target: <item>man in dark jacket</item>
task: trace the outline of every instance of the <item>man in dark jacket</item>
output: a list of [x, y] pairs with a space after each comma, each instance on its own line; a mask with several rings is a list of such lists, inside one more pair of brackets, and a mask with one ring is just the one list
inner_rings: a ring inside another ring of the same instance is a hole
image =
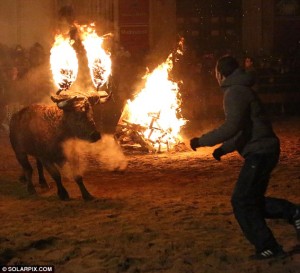
[[223, 143], [220, 147], [214, 150], [213, 155], [215, 159], [220, 160], [221, 156], [233, 151], [237, 150], [245, 160], [244, 164], [240, 172], [231, 200], [235, 216], [245, 236], [254, 246], [256, 250], [256, 254], [250, 257], [257, 259], [265, 259], [275, 257], [283, 257], [287, 255], [274, 237], [265, 220], [267, 218], [280, 218], [288, 220], [296, 228], [297, 235], [300, 240], [300, 207], [286, 200], [277, 198], [265, 197], [265, 195], [271, 173], [277, 164], [280, 152], [280, 143], [272, 128], [271, 124], [267, 118], [263, 110], [259, 100], [251, 88], [254, 83], [252, 76], [240, 69], [237, 60], [230, 56], [226, 56], [219, 59], [216, 66], [216, 78], [220, 86], [224, 91], [224, 98], [223, 103], [225, 115], [225, 121], [220, 127], [205, 134], [200, 137], [196, 137], [190, 140], [190, 146], [194, 150], [199, 147], [208, 146], [213, 146], [220, 143]]

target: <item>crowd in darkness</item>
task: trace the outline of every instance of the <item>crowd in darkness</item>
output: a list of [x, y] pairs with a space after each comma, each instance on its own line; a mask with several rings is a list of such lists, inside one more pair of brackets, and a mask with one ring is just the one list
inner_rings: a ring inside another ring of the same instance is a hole
[[27, 75], [32, 71], [38, 68], [45, 63], [46, 59], [46, 55], [42, 46], [42, 45], [36, 42], [30, 48], [26, 49], [22, 45], [17, 45], [13, 47], [10, 47], [4, 44], [0, 44], [0, 124], [1, 126], [7, 115], [7, 105], [13, 105], [30, 103], [26, 94], [18, 94], [18, 86]]
[[[282, 114], [283, 106], [292, 113], [299, 112], [299, 100], [294, 100], [290, 101], [288, 97], [300, 97], [294, 93], [300, 93], [300, 84], [298, 78], [300, 67], [300, 46], [292, 50], [288, 50], [285, 54], [275, 54], [273, 55], [262, 52], [254, 56], [250, 55], [246, 52], [238, 52], [229, 49], [225, 51], [205, 51], [201, 53], [191, 47], [186, 49], [182, 62], [178, 65], [184, 81], [182, 96], [187, 110], [186, 116], [192, 119], [202, 117], [206, 115], [211, 116], [213, 111], [222, 107], [215, 107], [215, 103], [219, 100], [221, 94], [218, 86], [215, 80], [215, 65], [218, 58], [225, 55], [232, 55], [236, 57], [241, 65], [247, 72], [252, 74], [256, 80], [255, 89], [263, 99], [269, 97], [268, 95], [273, 94], [275, 98], [265, 107], [273, 114]], [[223, 113], [215, 113], [216, 116]]]
[[38, 66], [42, 64], [45, 60], [45, 56], [44, 49], [41, 44], [36, 42], [27, 50], [20, 45], [16, 45], [16, 46], [12, 48], [7, 46], [3, 44], [0, 44], [0, 56], [1, 82], [6, 81], [15, 80], [23, 77], [30, 69]]
[[[239, 59], [240, 63], [249, 73], [253, 73], [257, 79], [256, 91], [261, 92], [274, 92], [300, 91], [298, 78], [294, 76], [300, 73], [300, 52], [299, 48], [290, 58], [284, 57], [262, 55], [253, 57], [242, 53], [237, 54], [233, 52], [212, 52], [206, 51], [201, 54], [196, 50], [188, 48], [183, 48], [184, 54], [174, 66], [175, 70], [175, 80], [182, 80], [184, 84], [181, 86], [180, 91], [183, 101], [182, 108], [184, 117], [188, 119], [196, 119], [200, 117], [213, 115], [212, 109], [220, 109], [214, 105], [218, 100], [220, 96], [219, 89], [215, 80], [214, 69], [217, 58], [225, 54], [231, 54], [235, 56]], [[42, 92], [46, 93], [45, 82], [47, 83], [51, 77], [45, 73], [45, 78], [41, 78], [41, 72], [45, 65], [49, 65], [49, 57], [42, 46], [36, 42], [30, 47], [26, 49], [20, 45], [9, 47], [0, 43], [0, 127], [7, 115], [7, 106], [16, 105], [26, 105], [40, 101]], [[135, 85], [142, 77], [146, 66], [151, 63], [146, 56], [142, 66], [131, 55], [125, 54], [118, 46], [112, 51], [113, 65], [113, 80], [118, 90], [115, 93], [116, 97], [120, 102], [118, 106], [121, 109], [124, 103], [134, 92]], [[36, 93], [32, 92], [28, 95], [29, 90], [36, 90]], [[44, 88], [40, 88], [42, 82]], [[45, 70], [49, 72], [48, 66]]]

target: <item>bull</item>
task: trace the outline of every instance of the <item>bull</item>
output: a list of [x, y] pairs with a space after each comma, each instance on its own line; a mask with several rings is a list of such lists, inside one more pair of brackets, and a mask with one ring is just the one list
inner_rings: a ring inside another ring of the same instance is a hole
[[[105, 97], [96, 92], [88, 96], [71, 96], [67, 94], [63, 94], [51, 96], [52, 101], [57, 104], [52, 106], [36, 104], [26, 107], [13, 115], [10, 122], [10, 141], [18, 162], [22, 167], [23, 172], [20, 179], [27, 184], [27, 189], [30, 194], [37, 194], [32, 182], [32, 177], [33, 169], [29, 161], [28, 156], [33, 156], [36, 160], [37, 168], [41, 187], [49, 187], [44, 176], [43, 167], [47, 170], [57, 185], [57, 194], [61, 200], [69, 200], [69, 195], [62, 183], [61, 175], [59, 169], [66, 161], [62, 146], [63, 142], [72, 138], [77, 138], [91, 142], [97, 142], [101, 137], [101, 133], [97, 131], [93, 117], [93, 113], [92, 106], [99, 102], [102, 103], [108, 100], [110, 96], [106, 93]], [[74, 175], [74, 179], [78, 185], [84, 200], [90, 200], [94, 198], [88, 191], [85, 186], [81, 175]]]

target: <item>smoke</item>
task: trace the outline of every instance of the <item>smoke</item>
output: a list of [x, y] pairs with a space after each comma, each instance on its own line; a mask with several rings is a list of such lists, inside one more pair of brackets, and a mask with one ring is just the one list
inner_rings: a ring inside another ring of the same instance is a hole
[[56, 91], [53, 83], [48, 64], [44, 64], [30, 70], [21, 78], [15, 81], [12, 81], [9, 86], [7, 92], [9, 103], [15, 103], [17, 102], [23, 105], [27, 105], [35, 103], [50, 103], [50, 94]]
[[63, 143], [63, 150], [65, 155], [67, 159], [67, 162], [64, 166], [64, 170], [68, 176], [80, 175], [84, 175], [88, 168], [89, 163], [95, 164], [99, 164], [100, 168], [111, 171], [124, 171], [127, 167], [128, 162], [120, 147], [114, 139], [112, 135], [103, 135], [101, 140], [95, 143], [89, 143], [89, 142], [77, 139], [70, 139]]

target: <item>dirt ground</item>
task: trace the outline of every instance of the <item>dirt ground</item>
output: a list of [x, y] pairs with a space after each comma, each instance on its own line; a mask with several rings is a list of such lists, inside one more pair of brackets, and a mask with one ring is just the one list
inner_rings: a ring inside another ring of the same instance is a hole
[[[300, 273], [300, 255], [296, 254], [283, 260], [252, 261], [248, 258], [253, 252], [253, 248], [242, 235], [231, 209], [230, 196], [242, 162], [241, 158], [236, 154], [226, 155], [221, 162], [215, 161], [211, 155], [213, 148], [203, 148], [196, 152], [191, 151], [176, 153], [148, 154], [125, 154], [129, 164], [124, 172], [112, 172], [91, 161], [84, 177], [85, 185], [97, 199], [90, 202], [83, 201], [78, 188], [74, 182], [65, 177], [63, 182], [71, 197], [71, 201], [60, 201], [57, 196], [54, 182], [47, 176], [51, 188], [47, 190], [39, 188], [35, 171], [34, 182], [37, 186], [38, 196], [28, 196], [25, 186], [18, 181], [20, 170], [9, 143], [7, 134], [2, 131], [0, 147], [0, 209], [1, 217], [0, 240], [0, 264], [15, 265], [55, 265], [55, 273], [115, 273], [119, 272], [142, 273], [214, 273], [218, 272], [243, 273]], [[300, 204], [300, 117], [275, 119], [274, 126], [282, 142], [282, 151], [280, 163], [274, 172], [268, 191], [269, 195], [285, 198]], [[267, 222], [286, 251], [292, 251], [298, 244], [293, 227], [281, 220]], [[187, 139], [201, 133], [190, 129], [185, 132]], [[194, 121], [194, 129], [198, 126]]]

